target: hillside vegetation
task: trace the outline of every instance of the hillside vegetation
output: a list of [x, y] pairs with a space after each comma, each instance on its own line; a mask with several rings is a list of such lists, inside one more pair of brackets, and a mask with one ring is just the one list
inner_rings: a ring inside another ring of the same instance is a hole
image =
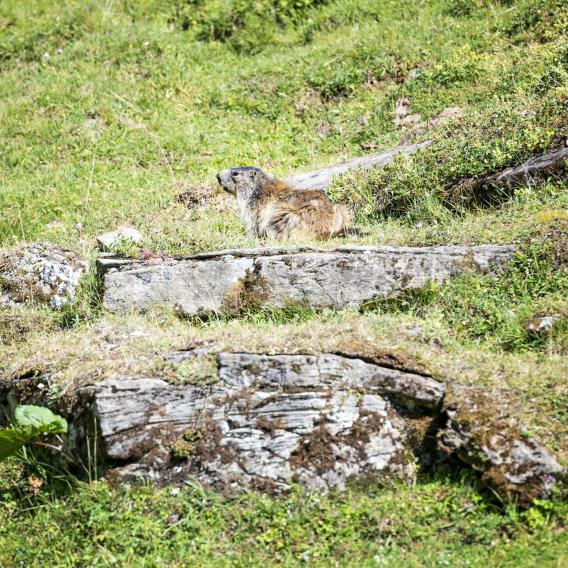
[[[568, 7], [564, 0], [165, 0], [2, 0], [0, 7], [0, 248], [42, 239], [67, 247], [93, 262], [96, 235], [130, 223], [145, 234], [144, 250], [125, 246], [121, 255], [182, 255], [206, 250], [259, 245], [246, 235], [234, 204], [216, 188], [215, 172], [234, 165], [256, 165], [280, 177], [430, 138], [434, 143], [377, 171], [351, 172], [337, 179], [327, 191], [332, 199], [351, 207], [360, 234], [325, 243], [408, 245], [514, 243], [518, 250], [512, 267], [498, 277], [468, 274], [414, 296], [376, 304], [363, 311], [318, 312], [302, 308], [243, 313], [241, 318], [184, 319], [162, 309], [143, 315], [110, 315], [101, 309], [93, 265], [75, 303], [56, 313], [40, 306], [0, 310], [0, 378], [50, 372], [50, 399], [67, 395], [73, 385], [122, 373], [140, 376], [159, 373], [178, 383], [197, 373], [206, 378], [211, 369], [169, 369], [160, 354], [194, 344], [268, 352], [329, 349], [356, 339], [428, 360], [442, 374], [485, 389], [501, 400], [568, 466], [568, 363], [568, 180], [562, 175], [506, 191], [479, 192], [477, 181], [537, 154], [565, 146], [568, 138]], [[29, 455], [0, 465], [0, 565], [191, 565], [486, 566], [561, 566], [568, 563], [566, 496], [558, 495], [524, 512], [502, 503], [467, 472], [422, 478], [415, 487], [355, 488], [344, 496], [320, 497], [299, 492], [278, 501], [252, 493], [230, 501], [198, 488], [109, 487], [105, 481], [76, 481]], [[526, 323], [543, 316], [555, 317], [549, 333], [534, 333]], [[449, 121], [436, 120], [448, 107], [454, 111]]]

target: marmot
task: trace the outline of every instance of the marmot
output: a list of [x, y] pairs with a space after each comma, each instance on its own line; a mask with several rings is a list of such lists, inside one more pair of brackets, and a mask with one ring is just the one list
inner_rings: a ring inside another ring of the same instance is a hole
[[224, 190], [236, 196], [241, 218], [246, 227], [248, 235], [253, 237], [278, 239], [301, 238], [326, 239], [344, 233], [349, 220], [348, 210], [341, 205], [334, 205], [324, 193], [316, 190], [300, 190], [290, 186], [283, 181], [272, 178], [260, 169], [255, 167], [236, 167], [221, 171], [217, 175], [218, 182]]

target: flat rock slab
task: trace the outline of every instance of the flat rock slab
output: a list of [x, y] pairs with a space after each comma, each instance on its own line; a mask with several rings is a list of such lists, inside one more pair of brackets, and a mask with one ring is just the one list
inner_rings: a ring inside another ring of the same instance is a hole
[[232, 312], [247, 308], [286, 307], [295, 304], [316, 308], [331, 308], [358, 307], [370, 301], [396, 297], [408, 291], [417, 291], [432, 282], [440, 283], [467, 270], [489, 271], [501, 268], [513, 258], [514, 250], [512, 246], [483, 245], [475, 247], [452, 246], [416, 248], [412, 247], [340, 247], [333, 249], [320, 249], [312, 247], [275, 247], [263, 249], [230, 250], [200, 254], [185, 258], [166, 260], [157, 264], [147, 264], [142, 261], [127, 261], [110, 257], [98, 259], [98, 272], [103, 281], [103, 303], [106, 309], [116, 311], [132, 309], [145, 310], [154, 305], [174, 306], [186, 315], [194, 316], [217, 312]]
[[[118, 378], [80, 389], [76, 398], [85, 412], [70, 416], [72, 439], [79, 440], [84, 425], [97, 422], [103, 460], [111, 469], [109, 475], [121, 481], [144, 475], [161, 483], [196, 481], [229, 493], [249, 488], [278, 493], [289, 490], [293, 482], [313, 490], [343, 489], [351, 480], [360, 483], [398, 479], [412, 482], [416, 463], [440, 464], [459, 459], [480, 472], [485, 481], [501, 494], [525, 505], [547, 494], [562, 469], [541, 444], [523, 434], [519, 426], [501, 417], [498, 404], [483, 392], [451, 382], [441, 382], [426, 374], [368, 361], [354, 355], [332, 353], [274, 355], [224, 352], [217, 354], [217, 381], [207, 385], [188, 384], [176, 386], [157, 378]], [[184, 352], [167, 360], [185, 360]]]

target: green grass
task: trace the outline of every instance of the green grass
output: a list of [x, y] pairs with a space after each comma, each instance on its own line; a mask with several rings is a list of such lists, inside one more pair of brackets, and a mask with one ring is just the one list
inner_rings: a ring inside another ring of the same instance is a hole
[[[158, 374], [176, 382], [209, 377], [211, 368], [168, 368], [161, 354], [203, 340], [221, 349], [318, 351], [357, 341], [406, 352], [431, 362], [442, 375], [491, 391], [567, 465], [568, 461], [566, 399], [568, 186], [565, 179], [554, 178], [503, 193], [478, 193], [477, 181], [544, 150], [563, 146], [568, 135], [568, 9], [562, 0], [385, 0], [32, 0], [0, 2], [0, 247], [12, 247], [23, 241], [50, 240], [93, 260], [95, 236], [127, 222], [145, 233], [144, 250], [176, 254], [259, 244], [247, 237], [232, 202], [214, 194], [191, 208], [175, 201], [180, 193], [208, 194], [219, 168], [255, 164], [281, 177], [394, 146], [404, 137], [410, 142], [432, 137], [434, 144], [379, 171], [349, 173], [335, 181], [328, 194], [352, 208], [363, 235], [328, 243], [409, 245], [513, 243], [519, 248], [513, 267], [497, 278], [469, 274], [419, 295], [376, 305], [361, 313], [297, 309], [244, 313], [240, 319], [181, 320], [170, 313], [111, 315], [101, 309], [93, 269], [73, 305], [58, 313], [36, 306], [0, 311], [0, 377], [34, 370], [49, 372], [49, 401], [61, 397], [75, 384], [91, 382], [119, 373]], [[298, 493], [276, 501], [253, 493], [229, 501], [198, 488], [183, 488], [180, 494], [148, 487], [109, 488], [105, 483], [86, 484], [63, 478], [74, 490], [56, 491], [59, 477], [29, 461], [0, 465], [0, 565], [209, 565], [562, 566], [567, 563], [566, 505], [559, 497], [525, 512], [499, 505], [470, 479], [424, 479], [414, 487], [394, 486], [325, 497]], [[412, 112], [429, 121], [447, 107], [461, 107], [462, 117], [414, 136], [394, 122], [397, 99], [408, 96]], [[537, 336], [524, 330], [530, 318], [555, 314], [560, 318], [552, 334]], [[39, 497], [31, 497], [26, 479], [31, 473], [45, 479]]]
[[79, 484], [70, 496], [34, 498], [5, 503], [0, 509], [0, 562], [7, 567], [23, 562], [29, 566], [119, 565], [124, 566], [294, 566], [298, 565], [325, 566], [526, 566], [561, 567], [568, 559], [568, 539], [563, 527], [568, 511], [565, 503], [540, 502], [528, 512], [520, 512], [513, 506], [502, 508], [466, 477], [450, 484], [447, 479], [424, 480], [412, 487], [400, 485], [325, 497], [296, 491], [290, 496], [279, 500], [253, 493], [229, 500], [195, 486], [176, 489], [127, 486], [112, 488], [102, 481], [91, 485]]
[[[272, 39], [253, 52], [238, 50], [229, 40], [201, 42], [200, 26], [180, 27], [178, 10], [224, 19], [234, 7], [250, 6], [247, 2], [193, 4], [158, 1], [98, 3], [6, 0], [0, 8], [0, 125], [1, 243], [47, 238], [74, 247], [121, 222], [130, 222], [148, 232], [149, 247], [177, 253], [248, 242], [235, 212], [188, 211], [173, 202], [180, 182], [214, 184], [214, 172], [225, 166], [255, 163], [279, 175], [363, 153], [361, 145], [373, 144], [379, 149], [395, 144], [404, 132], [393, 124], [395, 99], [410, 95], [413, 111], [431, 119], [447, 106], [461, 106], [466, 114], [457, 138], [453, 127], [438, 134], [439, 143], [416, 158], [396, 164], [355, 192], [373, 193], [373, 202], [390, 193], [390, 211], [410, 212], [414, 220], [442, 219], [444, 212], [427, 197], [445, 197], [449, 187], [461, 180], [517, 161], [566, 137], [566, 52], [563, 46], [567, 11], [561, 2], [524, 1], [517, 9], [504, 2], [479, 2], [469, 17], [452, 2], [380, 2], [341, 0], [313, 8], [306, 1], [299, 17], [270, 22]], [[317, 135], [321, 124], [329, 132], [324, 138]], [[237, 21], [235, 33], [248, 29]], [[523, 9], [533, 16], [523, 21]], [[312, 31], [305, 38], [306, 21]]]

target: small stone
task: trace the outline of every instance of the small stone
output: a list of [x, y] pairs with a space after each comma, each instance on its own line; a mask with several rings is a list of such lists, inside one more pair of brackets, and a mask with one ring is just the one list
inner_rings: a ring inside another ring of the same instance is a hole
[[[169, 515], [166, 521], [167, 525], [171, 527], [172, 526], [179, 522], [180, 518], [181, 518], [179, 514], [173, 514]], [[172, 489], [171, 495], [178, 495], [179, 493], [179, 489], [177, 493], [174, 493]]]
[[416, 338], [420, 337], [422, 334], [422, 329], [420, 326], [416, 326], [406, 330], [406, 334], [411, 337]]
[[559, 317], [556, 313], [555, 315], [542, 317], [534, 318], [528, 321], [525, 325], [525, 330], [530, 333], [542, 335], [548, 335], [552, 332], [555, 322]]
[[331, 126], [329, 122], [324, 121], [317, 127], [316, 132], [317, 136], [322, 139], [326, 138], [330, 135], [331, 131]]
[[421, 121], [422, 118], [420, 114], [411, 114], [410, 109], [411, 103], [409, 98], [405, 97], [400, 98], [396, 101], [395, 116], [394, 122], [395, 126], [405, 126], [414, 124]]
[[412, 81], [414, 80], [424, 73], [423, 69], [417, 68], [411, 69], [408, 75], [409, 80]]
[[121, 242], [130, 242], [134, 244], [140, 244], [143, 240], [142, 234], [134, 228], [124, 226], [120, 226], [114, 231], [106, 233], [97, 237], [97, 243], [100, 250], [111, 250], [118, 244]]

